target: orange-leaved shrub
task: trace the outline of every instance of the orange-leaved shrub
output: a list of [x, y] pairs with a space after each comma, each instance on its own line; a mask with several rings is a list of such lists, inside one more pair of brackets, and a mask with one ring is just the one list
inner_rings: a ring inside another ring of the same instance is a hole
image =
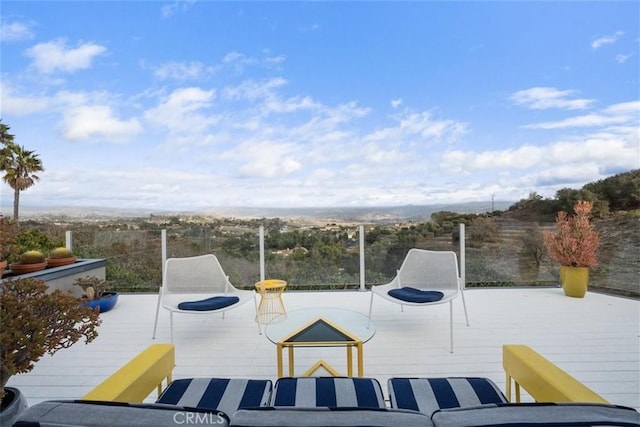
[[46, 353], [53, 354], [59, 350], [68, 347], [83, 338], [86, 344], [98, 336], [97, 328], [101, 323], [98, 312], [81, 305], [81, 300], [70, 293], [59, 290], [48, 292], [48, 286], [44, 281], [34, 278], [16, 279], [7, 279], [0, 283], [0, 375], [0, 400], [5, 394], [5, 385], [12, 375], [31, 371], [35, 363]]
[[593, 205], [588, 201], [578, 201], [574, 206], [575, 215], [570, 215], [563, 211], [559, 212], [556, 217], [556, 231], [545, 231], [543, 235], [546, 249], [550, 258], [558, 262], [563, 266], [594, 268], [598, 262], [598, 252], [600, 244], [599, 234], [590, 220], [590, 215]]

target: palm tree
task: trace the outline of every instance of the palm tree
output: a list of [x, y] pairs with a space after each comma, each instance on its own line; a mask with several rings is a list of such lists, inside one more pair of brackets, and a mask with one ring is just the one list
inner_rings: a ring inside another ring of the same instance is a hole
[[42, 162], [34, 151], [26, 150], [24, 146], [17, 145], [14, 141], [14, 135], [9, 133], [10, 127], [0, 122], [0, 141], [3, 146], [0, 150], [0, 171], [6, 172], [2, 179], [14, 190], [14, 199], [13, 220], [18, 221], [19, 202], [20, 192], [34, 185], [39, 178], [35, 173], [43, 171], [43, 167]]

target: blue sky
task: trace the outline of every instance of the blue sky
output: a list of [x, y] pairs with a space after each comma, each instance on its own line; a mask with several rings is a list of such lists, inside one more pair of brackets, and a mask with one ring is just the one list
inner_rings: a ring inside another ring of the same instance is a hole
[[[1, 13], [1, 116], [20, 144], [39, 153], [45, 168], [40, 181], [21, 195], [21, 206], [60, 207], [104, 207], [183, 211], [232, 206], [308, 207], [325, 206], [383, 206], [522, 199], [534, 192], [550, 198], [561, 188], [579, 188], [586, 183], [640, 167], [639, 2], [524, 2], [518, 1], [384, 2], [40, 1], [3, 1]], [[8, 215], [12, 205], [12, 190], [2, 182], [2, 212]]]

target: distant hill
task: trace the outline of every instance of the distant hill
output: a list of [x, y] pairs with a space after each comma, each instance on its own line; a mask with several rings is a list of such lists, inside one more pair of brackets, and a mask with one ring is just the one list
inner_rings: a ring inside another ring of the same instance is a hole
[[432, 213], [440, 211], [449, 211], [459, 213], [483, 213], [495, 210], [504, 211], [515, 202], [498, 201], [494, 202], [477, 202], [425, 205], [412, 205], [388, 207], [328, 207], [306, 208], [264, 207], [213, 207], [209, 209], [193, 211], [164, 211], [137, 209], [85, 207], [57, 207], [45, 208], [21, 207], [21, 219], [62, 218], [66, 220], [110, 220], [120, 218], [146, 217], [150, 215], [197, 215], [217, 217], [256, 218], [273, 218], [292, 219], [297, 218], [341, 222], [355, 222], [386, 223], [410, 221], [429, 221]]
[[[309, 218], [340, 222], [374, 222], [379, 223], [405, 221], [429, 221], [432, 213], [440, 211], [449, 211], [459, 213], [483, 213], [492, 211], [492, 202], [470, 202], [468, 203], [425, 205], [413, 205], [386, 207], [346, 207], [292, 208], [280, 208], [266, 207], [262, 208], [250, 207], [214, 208], [204, 214], [213, 216], [255, 218], [281, 218], [285, 219], [300, 218]], [[514, 202], [493, 202], [493, 210], [506, 210]]]

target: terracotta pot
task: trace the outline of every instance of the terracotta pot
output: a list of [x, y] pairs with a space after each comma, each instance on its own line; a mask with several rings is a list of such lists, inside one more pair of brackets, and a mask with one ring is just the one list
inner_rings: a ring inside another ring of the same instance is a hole
[[10, 269], [13, 274], [20, 275], [42, 270], [47, 266], [47, 261], [40, 263], [25, 264], [17, 263], [13, 263], [9, 265]]
[[60, 258], [47, 258], [47, 266], [50, 267], [57, 267], [65, 265], [76, 263], [77, 257], [75, 256], [72, 257]]
[[589, 267], [575, 267], [561, 266], [561, 283], [566, 296], [578, 298], [583, 298], [587, 291], [589, 279]]
[[0, 278], [2, 278], [3, 273], [4, 275], [4, 270], [7, 266], [7, 262], [6, 260], [2, 260], [1, 262], [0, 260]]

